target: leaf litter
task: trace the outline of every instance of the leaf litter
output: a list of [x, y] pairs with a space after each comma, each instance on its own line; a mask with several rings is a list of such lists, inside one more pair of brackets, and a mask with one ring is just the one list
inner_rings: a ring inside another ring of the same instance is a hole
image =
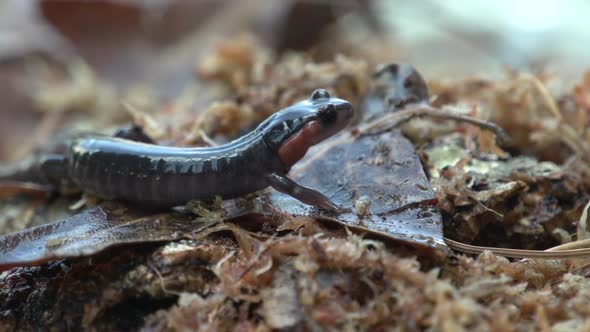
[[[87, 329], [202, 330], [336, 329], [375, 330], [397, 327], [403, 330], [525, 330], [536, 329], [579, 330], [588, 328], [586, 262], [578, 257], [588, 252], [584, 232], [590, 190], [588, 160], [587, 78], [573, 90], [556, 97], [546, 87], [545, 77], [510, 72], [504, 82], [477, 79], [449, 82], [429, 81], [430, 103], [394, 110], [382, 102], [372, 125], [365, 122], [314, 149], [290, 174], [293, 178], [328, 194], [331, 198], [354, 209], [342, 215], [325, 215], [272, 191], [211, 206], [196, 205], [177, 212], [154, 212], [105, 202], [59, 222], [35, 227], [2, 237], [1, 265], [8, 269], [0, 275], [1, 325], [4, 329], [81, 326]], [[304, 97], [319, 85], [352, 102], [361, 110], [372, 89], [371, 66], [367, 61], [339, 56], [322, 63], [300, 54], [277, 57], [262, 45], [230, 39], [215, 51], [216, 64], [197, 65], [198, 78], [222, 85], [230, 99], [202, 108], [186, 102], [153, 104], [133, 111], [133, 118], [144, 125], [154, 123], [161, 144], [207, 145], [226, 141], [244, 132], [276, 110]], [[31, 220], [47, 211], [24, 204], [32, 212], [12, 214], [11, 218]], [[3, 204], [2, 213], [19, 206], [20, 198]], [[481, 255], [449, 254], [444, 243], [457, 250]], [[46, 207], [71, 205], [45, 199]], [[510, 261], [500, 255], [519, 256], [526, 259]], [[511, 140], [503, 140], [499, 127], [506, 131]], [[30, 223], [13, 223], [28, 228]]]

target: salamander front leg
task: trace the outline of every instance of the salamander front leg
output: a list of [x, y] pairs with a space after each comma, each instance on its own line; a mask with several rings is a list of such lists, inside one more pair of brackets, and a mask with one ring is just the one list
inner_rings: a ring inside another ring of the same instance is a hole
[[306, 204], [319, 207], [329, 211], [340, 212], [344, 211], [344, 210], [331, 201], [325, 196], [319, 192], [302, 186], [293, 181], [285, 176], [274, 173], [267, 176], [268, 180], [273, 188], [278, 191], [286, 194]]

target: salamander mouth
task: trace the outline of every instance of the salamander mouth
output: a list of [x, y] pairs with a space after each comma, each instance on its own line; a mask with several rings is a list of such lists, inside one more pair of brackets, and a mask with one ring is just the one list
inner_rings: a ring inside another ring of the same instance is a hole
[[323, 127], [321, 120], [318, 119], [307, 122], [299, 131], [282, 143], [282, 144], [278, 150], [278, 155], [282, 162], [290, 167], [303, 158], [310, 147], [318, 143], [318, 139]]
[[[279, 158], [287, 165], [290, 167], [303, 158], [309, 148], [334, 135], [346, 126], [350, 117], [346, 116], [342, 119], [336, 119], [332, 122], [327, 124], [323, 119], [316, 119], [308, 122], [295, 134], [282, 143], [278, 151]], [[348, 111], [352, 112], [352, 108]]]

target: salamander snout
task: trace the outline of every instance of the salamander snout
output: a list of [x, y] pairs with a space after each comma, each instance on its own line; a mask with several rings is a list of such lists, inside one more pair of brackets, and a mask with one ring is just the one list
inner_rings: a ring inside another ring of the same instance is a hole
[[351, 104], [343, 100], [333, 98], [331, 101], [336, 101], [327, 103], [318, 108], [317, 113], [319, 121], [324, 128], [338, 131], [344, 128], [349, 122], [352, 118], [354, 114], [353, 108]]
[[327, 127], [336, 127], [340, 129], [344, 128], [352, 118], [354, 114], [353, 108], [351, 104], [344, 100], [336, 98], [332, 98], [326, 89], [317, 89], [311, 94], [310, 100], [317, 105], [317, 114], [323, 125]]

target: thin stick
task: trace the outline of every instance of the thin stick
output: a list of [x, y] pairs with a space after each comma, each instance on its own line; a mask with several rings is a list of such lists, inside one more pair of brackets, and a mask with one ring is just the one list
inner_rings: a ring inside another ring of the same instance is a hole
[[510, 141], [509, 137], [503, 129], [491, 122], [452, 112], [447, 110], [435, 108], [428, 106], [421, 105], [416, 108], [412, 108], [389, 114], [360, 128], [361, 135], [372, 135], [382, 133], [390, 130], [418, 117], [429, 117], [438, 119], [459, 121], [468, 123], [492, 132], [496, 135], [501, 144], [505, 144]]

